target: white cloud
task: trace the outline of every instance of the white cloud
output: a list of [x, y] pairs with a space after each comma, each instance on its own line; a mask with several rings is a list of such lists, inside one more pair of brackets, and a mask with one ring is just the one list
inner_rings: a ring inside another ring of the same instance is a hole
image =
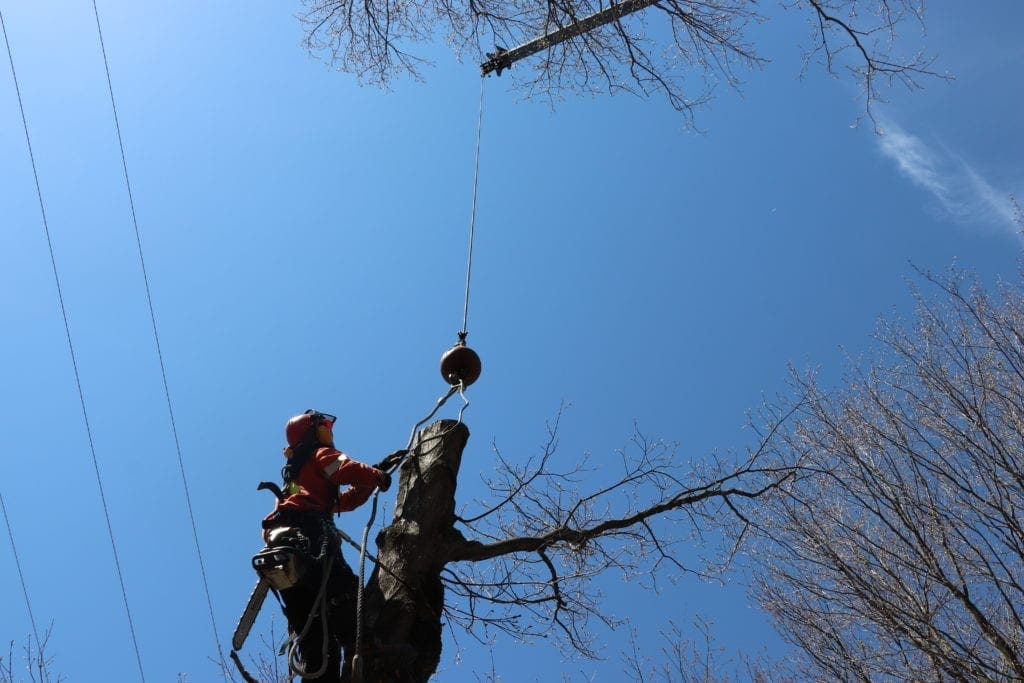
[[888, 119], [883, 125], [883, 132], [877, 139], [881, 152], [895, 162], [900, 172], [915, 184], [929, 192], [939, 203], [948, 216], [962, 224], [995, 226], [1019, 236], [1021, 227], [1016, 221], [1015, 210], [1010, 197], [1011, 191], [996, 187], [965, 161], [944, 150], [936, 150]]
[[971, 186], [972, 193], [989, 212], [995, 220], [1011, 227], [1015, 233], [1020, 230], [1020, 226], [1016, 223], [1015, 209], [1007, 191], [998, 190], [972, 168], [964, 164], [964, 168]]

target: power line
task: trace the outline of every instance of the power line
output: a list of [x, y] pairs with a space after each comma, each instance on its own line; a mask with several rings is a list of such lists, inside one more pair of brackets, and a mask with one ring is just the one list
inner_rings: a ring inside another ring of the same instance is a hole
[[40, 639], [26, 584], [24, 575], [7, 510], [3, 497], [2, 492], [0, 492], [0, 503], [12, 550], [13, 556], [16, 566], [28, 614], [39, 652], [39, 663], [42, 670], [44, 680], [46, 679], [45, 666], [42, 650], [43, 645]]
[[12, 50], [1, 10], [0, 13], [0, 27], [3, 33], [28, 149], [39, 205], [59, 302], [84, 421], [92, 460], [118, 578], [141, 680], [145, 681], [140, 651], [128, 601], [126, 588], [104, 490], [93, 439], [75, 352], [72, 340], [68, 318], [44, 205], [39, 178], [22, 97], [16, 73]]
[[231, 676], [223, 656], [223, 651], [217, 628], [205, 565], [200, 545], [196, 521], [188, 486], [183, 457], [172, 404], [149, 281], [127, 163], [125, 150], [112, 83], [109, 64], [96, 0], [92, 1], [94, 13], [105, 70], [122, 165], [143, 279], [148, 307], [171, 427], [173, 435], [184, 493], [186, 506], [190, 522], [203, 585], [219, 659], [224, 672]]

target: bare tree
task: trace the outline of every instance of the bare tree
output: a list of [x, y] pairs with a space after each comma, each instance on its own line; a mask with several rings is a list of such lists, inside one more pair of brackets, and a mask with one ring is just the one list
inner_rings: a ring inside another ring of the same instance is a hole
[[[512, 70], [517, 89], [528, 97], [558, 98], [564, 93], [629, 92], [646, 95], [659, 92], [691, 122], [694, 107], [706, 101], [716, 85], [738, 86], [738, 69], [749, 69], [766, 63], [748, 37], [749, 28], [768, 19], [755, 0], [661, 0], [655, 4], [554, 46]], [[419, 78], [425, 60], [422, 44], [442, 35], [459, 57], [479, 61], [498, 46], [507, 48], [567, 27], [614, 4], [603, 0], [390, 0], [368, 3], [345, 0], [303, 0], [304, 10], [299, 16], [305, 27], [307, 48], [341, 70], [356, 74], [361, 81], [385, 86], [401, 74]], [[904, 26], [922, 22], [924, 0], [784, 0], [782, 7], [806, 12], [811, 35], [805, 58], [822, 64], [830, 75], [849, 73], [862, 87], [867, 105], [880, 96], [879, 85], [900, 84], [914, 90], [920, 76], [930, 73], [931, 58], [919, 52], [906, 52], [898, 33]]]
[[737, 652], [732, 654], [716, 642], [714, 623], [698, 615], [690, 628], [683, 628], [671, 620], [661, 631], [661, 645], [655, 653], [650, 647], [642, 645], [635, 630], [631, 632], [630, 649], [623, 653], [624, 674], [627, 679], [639, 683], [728, 683], [734, 681], [750, 681], [754, 683], [793, 683], [800, 679], [787, 669], [784, 662], [770, 660], [766, 653]]
[[367, 681], [428, 681], [440, 662], [442, 623], [465, 630], [486, 642], [495, 630], [523, 639], [549, 635], [569, 652], [594, 655], [590, 630], [594, 623], [612, 623], [601, 609], [601, 598], [591, 578], [608, 571], [651, 583], [688, 573], [708, 574], [730, 559], [733, 546], [696, 567], [682, 564], [675, 546], [695, 536], [731, 524], [734, 538], [742, 538], [749, 504], [780, 484], [786, 473], [760, 465], [764, 453], [757, 449], [740, 457], [687, 462], [672, 444], [646, 438], [638, 430], [615, 464], [605, 463], [599, 468], [587, 457], [561, 467], [557, 463], [557, 419], [539, 455], [529, 459], [507, 459], [495, 448], [495, 473], [485, 479], [492, 496], [465, 504], [458, 513], [455, 498], [461, 455], [470, 434], [462, 423], [444, 419], [425, 429], [402, 468], [393, 521], [377, 535], [379, 565], [366, 585], [364, 654]]
[[275, 617], [271, 617], [271, 621], [267, 632], [260, 634], [260, 647], [249, 659], [248, 664], [242, 662], [241, 657], [234, 651], [230, 655], [239, 671], [245, 681], [256, 681], [260, 683], [288, 683], [294, 679], [280, 652], [280, 635], [277, 630], [277, 622]]
[[[22, 660], [24, 664], [24, 671], [28, 676], [27, 682], [35, 683], [60, 683], [66, 680], [65, 675], [53, 673], [53, 666], [54, 658], [47, 654], [46, 650], [52, 631], [52, 623], [37, 641], [32, 635], [27, 636], [26, 643], [22, 649]], [[9, 644], [6, 657], [0, 655], [0, 683], [19, 683], [27, 680], [16, 673], [20, 669], [15, 667], [15, 644], [12, 640]]]
[[841, 389], [826, 390], [812, 377], [793, 375], [801, 398], [792, 419], [769, 439], [767, 447], [778, 466], [793, 465], [799, 472], [756, 510], [756, 594], [788, 640], [802, 651], [807, 676], [832, 680], [1024, 680], [1024, 331], [1024, 291], [1019, 284], [1001, 286], [994, 298], [961, 272], [925, 276], [931, 295], [917, 293], [916, 325], [884, 324], [877, 335], [882, 347], [876, 358], [850, 371]]

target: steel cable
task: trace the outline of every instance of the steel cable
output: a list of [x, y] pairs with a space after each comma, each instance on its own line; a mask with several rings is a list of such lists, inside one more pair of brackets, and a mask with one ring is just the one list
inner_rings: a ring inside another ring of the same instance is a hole
[[[468, 315], [470, 295], [479, 179], [479, 167], [484, 107], [484, 79], [481, 78], [476, 134], [470, 222], [469, 228], [465, 291], [462, 328], [458, 334], [460, 341], [464, 343], [468, 333]], [[364, 595], [366, 549], [368, 542], [368, 536], [376, 517], [380, 490], [376, 489], [371, 506], [371, 512], [362, 534], [360, 548], [357, 596], [355, 657], [353, 664], [355, 683], [361, 683], [362, 669], [363, 607]], [[411, 450], [418, 430], [425, 423], [457, 392], [463, 400], [463, 405], [460, 409], [456, 425], [462, 423], [463, 414], [469, 403], [465, 396], [465, 387], [461, 380], [438, 399], [433, 409], [412, 428], [406, 448], [406, 455]], [[405, 458], [401, 458], [388, 469], [389, 473], [397, 469]], [[451, 430], [447, 430], [437, 438], [442, 438]]]
[[467, 266], [463, 322], [459, 337], [464, 341], [468, 333], [468, 316], [475, 231], [475, 224], [477, 208], [477, 203], [482, 124], [484, 108], [484, 79], [481, 78], [479, 105], [477, 124], [471, 211], [468, 244]]

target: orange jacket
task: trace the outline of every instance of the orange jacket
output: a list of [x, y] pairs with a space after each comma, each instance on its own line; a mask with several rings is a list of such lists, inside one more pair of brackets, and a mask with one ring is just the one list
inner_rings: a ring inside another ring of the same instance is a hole
[[339, 494], [330, 512], [337, 513], [353, 510], [367, 500], [382, 480], [382, 472], [372, 467], [351, 459], [345, 454], [331, 447], [319, 447], [301, 469], [294, 482], [298, 485], [299, 491], [288, 495], [277, 503], [275, 511], [300, 511], [327, 512], [336, 486], [350, 486]]

